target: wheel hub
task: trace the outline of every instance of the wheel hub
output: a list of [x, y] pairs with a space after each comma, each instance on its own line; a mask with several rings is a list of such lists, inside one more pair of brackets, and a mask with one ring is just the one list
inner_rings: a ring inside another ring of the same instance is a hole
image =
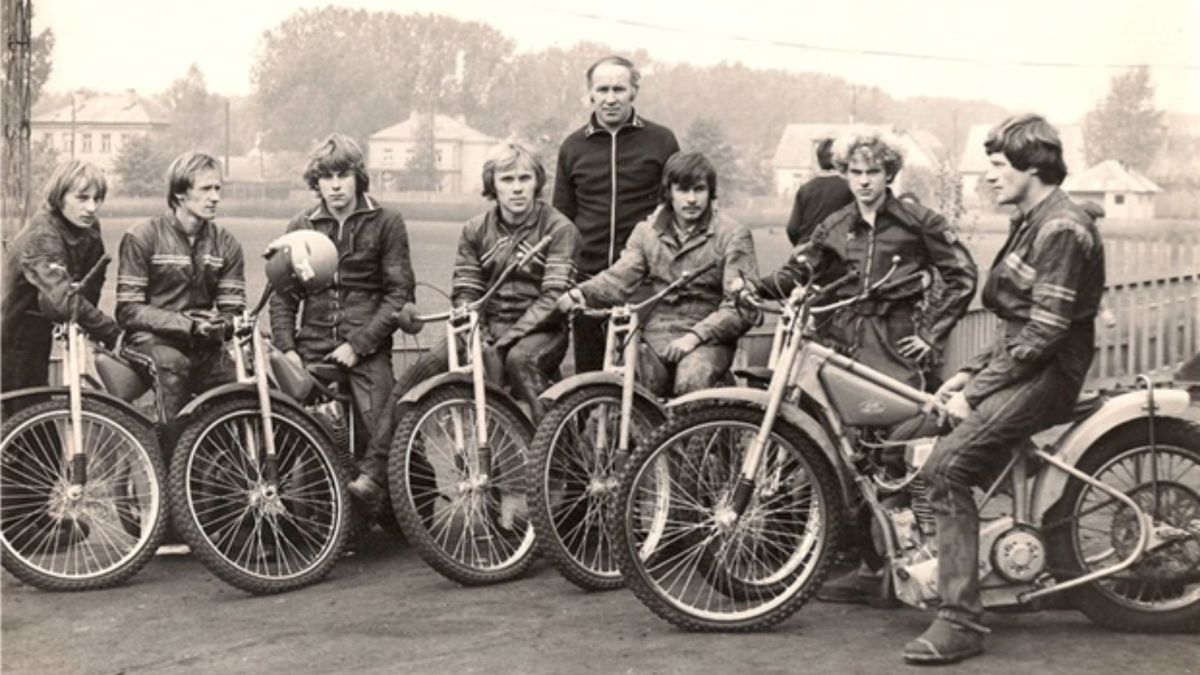
[[615, 492], [619, 481], [615, 476], [598, 476], [591, 479], [587, 485], [586, 492], [590, 496], [601, 496]]
[[993, 545], [992, 553], [994, 568], [1007, 579], [1016, 583], [1026, 583], [1032, 581], [1044, 570], [1046, 557], [1043, 542], [1036, 532], [1026, 528], [1018, 527], [1000, 535]]
[[256, 509], [265, 514], [278, 516], [286, 513], [287, 511], [283, 504], [279, 494], [277, 488], [265, 484], [261, 484], [249, 492], [248, 498], [251, 508]]
[[[1158, 487], [1158, 513], [1153, 513], [1153, 494], [1148, 484], [1132, 496], [1145, 513], [1150, 532], [1145, 554], [1133, 565], [1133, 569], [1142, 579], [1172, 580], [1200, 569], [1200, 497], [1184, 486], [1169, 482], [1159, 482]], [[1137, 513], [1123, 504], [1113, 516], [1110, 542], [1120, 557], [1127, 557], [1137, 545], [1140, 532]]]

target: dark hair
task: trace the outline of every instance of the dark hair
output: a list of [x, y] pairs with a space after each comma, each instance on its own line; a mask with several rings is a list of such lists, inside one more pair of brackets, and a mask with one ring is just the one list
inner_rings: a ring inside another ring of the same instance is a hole
[[641, 75], [638, 69], [630, 59], [617, 55], [611, 55], [600, 59], [591, 65], [586, 72], [586, 79], [589, 89], [591, 88], [594, 71], [600, 66], [606, 64], [612, 64], [624, 67], [630, 72], [630, 84], [634, 91], [638, 89]]
[[303, 174], [303, 178], [309, 188], [314, 191], [320, 191], [318, 182], [321, 177], [335, 176], [347, 171], [353, 171], [356, 181], [356, 197], [360, 198], [364, 193], [368, 192], [370, 179], [367, 171], [363, 154], [358, 144], [352, 138], [340, 133], [332, 133], [316, 145], [309, 154], [309, 162]]
[[494, 147], [489, 153], [482, 169], [482, 196], [492, 199], [496, 199], [497, 195], [495, 188], [495, 172], [508, 170], [523, 162], [528, 163], [536, 177], [535, 199], [540, 198], [542, 190], [546, 182], [546, 171], [538, 156], [530, 151], [521, 144], [513, 142], [504, 142]]
[[1057, 130], [1043, 118], [1035, 114], [1025, 114], [1008, 118], [990, 130], [984, 145], [987, 155], [1002, 153], [1013, 167], [1022, 171], [1033, 168], [1040, 181], [1047, 185], [1060, 185], [1066, 177], [1068, 170], [1064, 160], [1062, 142]]
[[44, 186], [44, 196], [45, 206], [52, 212], [61, 214], [63, 202], [68, 192], [72, 190], [77, 182], [84, 182], [84, 188], [91, 188], [95, 190], [95, 197], [98, 202], [105, 201], [107, 190], [107, 181], [102, 171], [94, 165], [78, 159], [72, 159], [58, 164]]
[[835, 166], [833, 159], [833, 150], [834, 138], [822, 138], [817, 141], [815, 152], [819, 167], [823, 170], [833, 170]]
[[172, 209], [178, 208], [179, 202], [176, 195], [185, 194], [193, 187], [196, 174], [202, 171], [212, 170], [223, 175], [220, 163], [215, 157], [203, 152], [189, 151], [180, 155], [174, 159], [167, 170], [168, 185], [167, 204]]
[[678, 152], [670, 156], [663, 168], [661, 186], [661, 201], [665, 204], [671, 204], [671, 186], [677, 186], [686, 190], [703, 182], [707, 185], [710, 200], [717, 199], [717, 177], [715, 167], [705, 155], [696, 151]]

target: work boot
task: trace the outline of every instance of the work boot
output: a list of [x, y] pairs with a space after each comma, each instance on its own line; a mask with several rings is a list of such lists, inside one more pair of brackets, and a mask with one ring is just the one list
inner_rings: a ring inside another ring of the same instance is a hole
[[976, 622], [951, 618], [939, 615], [922, 635], [906, 645], [903, 652], [903, 657], [906, 662], [919, 665], [940, 665], [954, 663], [982, 654], [984, 634], [991, 631]]
[[864, 564], [857, 568], [832, 579], [821, 586], [816, 595], [818, 600], [835, 603], [861, 604], [883, 609], [896, 608], [899, 604], [891, 593], [889, 588], [885, 589], [883, 572], [872, 570]]
[[353, 498], [365, 507], [366, 511], [372, 518], [379, 513], [383, 506], [387, 495], [385, 487], [381, 485], [373, 478], [367, 474], [361, 472], [355, 479], [348, 484], [347, 488]]

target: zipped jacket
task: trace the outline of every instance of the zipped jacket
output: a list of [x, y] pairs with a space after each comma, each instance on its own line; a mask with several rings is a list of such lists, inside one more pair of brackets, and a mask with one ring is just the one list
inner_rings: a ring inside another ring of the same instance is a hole
[[216, 310], [230, 320], [245, 309], [244, 259], [241, 246], [229, 232], [212, 222], [204, 220], [197, 229], [191, 242], [174, 213], [169, 211], [136, 225], [124, 234], [119, 247], [116, 316], [118, 322], [130, 335], [134, 343], [141, 334], [151, 334], [177, 341], [190, 340], [194, 321], [188, 313], [199, 310]]
[[574, 256], [578, 241], [577, 230], [567, 217], [545, 202], [537, 201], [534, 205], [535, 213], [522, 225], [515, 228], [504, 222], [498, 206], [470, 219], [461, 232], [452, 279], [451, 299], [456, 306], [481, 298], [493, 281], [514, 258], [527, 252], [543, 238], [550, 235], [552, 242], [525, 267], [514, 270], [491, 297], [482, 312], [485, 321], [498, 325], [511, 325], [497, 340], [497, 344], [510, 344], [533, 332], [561, 326], [563, 320], [554, 313], [555, 300], [570, 288], [575, 276]]
[[393, 334], [398, 327], [401, 308], [413, 301], [415, 283], [405, 222], [398, 211], [382, 207], [365, 193], [354, 212], [340, 225], [322, 201], [314, 208], [292, 219], [286, 231], [313, 230], [328, 236], [338, 247], [338, 268], [335, 283], [325, 291], [310, 295], [298, 291], [276, 294], [271, 301], [271, 321], [274, 345], [284, 352], [296, 349], [297, 343], [304, 343], [305, 350], [324, 355], [346, 341], [362, 357], [382, 349], [391, 350]]
[[576, 258], [579, 273], [585, 278], [615, 263], [635, 225], [654, 211], [660, 200], [662, 170], [667, 160], [681, 148], [672, 130], [641, 117], [634, 111], [629, 120], [619, 130], [611, 131], [598, 123], [593, 115], [587, 124], [566, 137], [559, 149], [552, 205], [575, 224], [580, 234], [580, 245]]
[[705, 226], [681, 242], [676, 236], [673, 211], [668, 207], [662, 207], [636, 226], [618, 260], [613, 266], [581, 284], [579, 288], [589, 306], [611, 306], [628, 301], [645, 281], [651, 293], [656, 293], [679, 278], [683, 272], [696, 270], [714, 261], [716, 265], [684, 286], [671, 292], [655, 305], [645, 324], [645, 336], [656, 350], [687, 332], [693, 333], [704, 343], [732, 344], [751, 327], [751, 322], [738, 311], [729, 288], [736, 278], [757, 276], [757, 265], [752, 236], [747, 228], [723, 216], [714, 207]]
[[[961, 370], [975, 374], [963, 392], [973, 407], [992, 393], [1027, 377], [1047, 359], [1054, 358], [1066, 344], [1074, 344], [1073, 334], [1090, 335], [1105, 286], [1105, 263], [1103, 246], [1092, 215], [1057, 188], [1027, 214], [1016, 213], [1013, 218], [1008, 239], [996, 257], [983, 290], [983, 305], [1005, 322], [992, 348], [979, 355]], [[1086, 343], [1087, 359], [1090, 363], [1092, 346]]]
[[[968, 309], [976, 288], [977, 268], [970, 254], [939, 214], [925, 207], [896, 199], [889, 191], [876, 216], [875, 226], [871, 227], [863, 220], [857, 203], [852, 203], [833, 213], [815, 229], [807, 246], [797, 250], [813, 263], [818, 283], [829, 283], [846, 272], [854, 271], [861, 275], [858, 283], [835, 292], [837, 298], [851, 297], [878, 281], [891, 269], [893, 256], [900, 256], [900, 262], [892, 278], [899, 279], [925, 269], [936, 269], [944, 284], [944, 290], [916, 329], [917, 336], [930, 345], [939, 346]], [[876, 299], [855, 304], [848, 309], [859, 314], [886, 315], [899, 305], [911, 306], [922, 298], [921, 285], [915, 284], [909, 287], [894, 289]], [[806, 282], [806, 272], [793, 256], [779, 272], [763, 278], [760, 285], [769, 297], [785, 297], [796, 284]]]

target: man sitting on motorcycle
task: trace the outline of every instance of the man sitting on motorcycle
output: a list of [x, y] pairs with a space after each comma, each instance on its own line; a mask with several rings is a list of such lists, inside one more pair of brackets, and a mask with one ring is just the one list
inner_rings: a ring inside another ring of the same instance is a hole
[[979, 622], [983, 611], [978, 580], [979, 518], [971, 487], [989, 484], [1003, 469], [1014, 450], [1027, 443], [1031, 434], [1065, 420], [1080, 392], [1094, 353], [1094, 321], [1105, 285], [1104, 250], [1092, 216], [1072, 202], [1059, 187], [1067, 172], [1058, 132], [1040, 116], [1024, 115], [1008, 119], [990, 131], [984, 145], [990, 163], [985, 179], [1001, 204], [1017, 206], [1007, 240], [995, 260], [983, 290], [983, 304], [1004, 322], [994, 345], [945, 382], [937, 392], [950, 415], [962, 421], [938, 442], [920, 472], [928, 486], [927, 496], [936, 515], [940, 608], [930, 628], [904, 648], [904, 660], [916, 663], [946, 663], [982, 654], [985, 629]]
[[[522, 268], [513, 271], [481, 310], [480, 318], [485, 344], [484, 363], [502, 364], [503, 377], [489, 368], [489, 377], [503, 379], [536, 422], [545, 407], [537, 396], [553, 382], [567, 347], [567, 331], [563, 318], [554, 314], [554, 299], [569, 288], [575, 273], [574, 256], [578, 234], [572, 222], [540, 198], [547, 177], [539, 158], [517, 143], [503, 143], [490, 152], [482, 172], [483, 195], [494, 201], [496, 206], [468, 220], [461, 233], [452, 278], [451, 302], [456, 306], [468, 304], [482, 297], [494, 279], [513, 261], [546, 237], [551, 237], [550, 245]], [[448, 369], [449, 346], [443, 338], [401, 375], [380, 414], [359, 476], [348, 486], [355, 496], [369, 505], [379, 505], [385, 494], [387, 460], [396, 424], [395, 412], [400, 400], [413, 386]]]
[[175, 159], [168, 168], [167, 202], [170, 210], [133, 227], [123, 235], [119, 248], [116, 319], [128, 336], [122, 354], [156, 379], [164, 449], [172, 448], [178, 430], [173, 427], [176, 417], [192, 395], [235, 378], [233, 362], [221, 345], [232, 331], [232, 321], [245, 307], [243, 252], [235, 237], [214, 222], [221, 197], [222, 175], [219, 160], [202, 152], [186, 152]]
[[714, 202], [717, 195], [717, 177], [713, 164], [700, 152], [684, 152], [673, 155], [664, 166], [659, 209], [635, 227], [616, 263], [559, 298], [556, 306], [565, 312], [578, 305], [609, 306], [626, 302], [646, 282], [655, 292], [674, 282], [682, 272], [698, 270], [716, 259], [720, 263], [687, 285], [664, 297], [646, 320], [641, 339], [648, 348], [639, 351], [638, 376], [649, 390], [660, 396], [680, 395], [719, 384], [732, 364], [738, 338], [752, 326], [749, 320], [738, 312], [728, 289], [743, 275], [755, 276], [758, 269], [750, 230], [719, 213]]

